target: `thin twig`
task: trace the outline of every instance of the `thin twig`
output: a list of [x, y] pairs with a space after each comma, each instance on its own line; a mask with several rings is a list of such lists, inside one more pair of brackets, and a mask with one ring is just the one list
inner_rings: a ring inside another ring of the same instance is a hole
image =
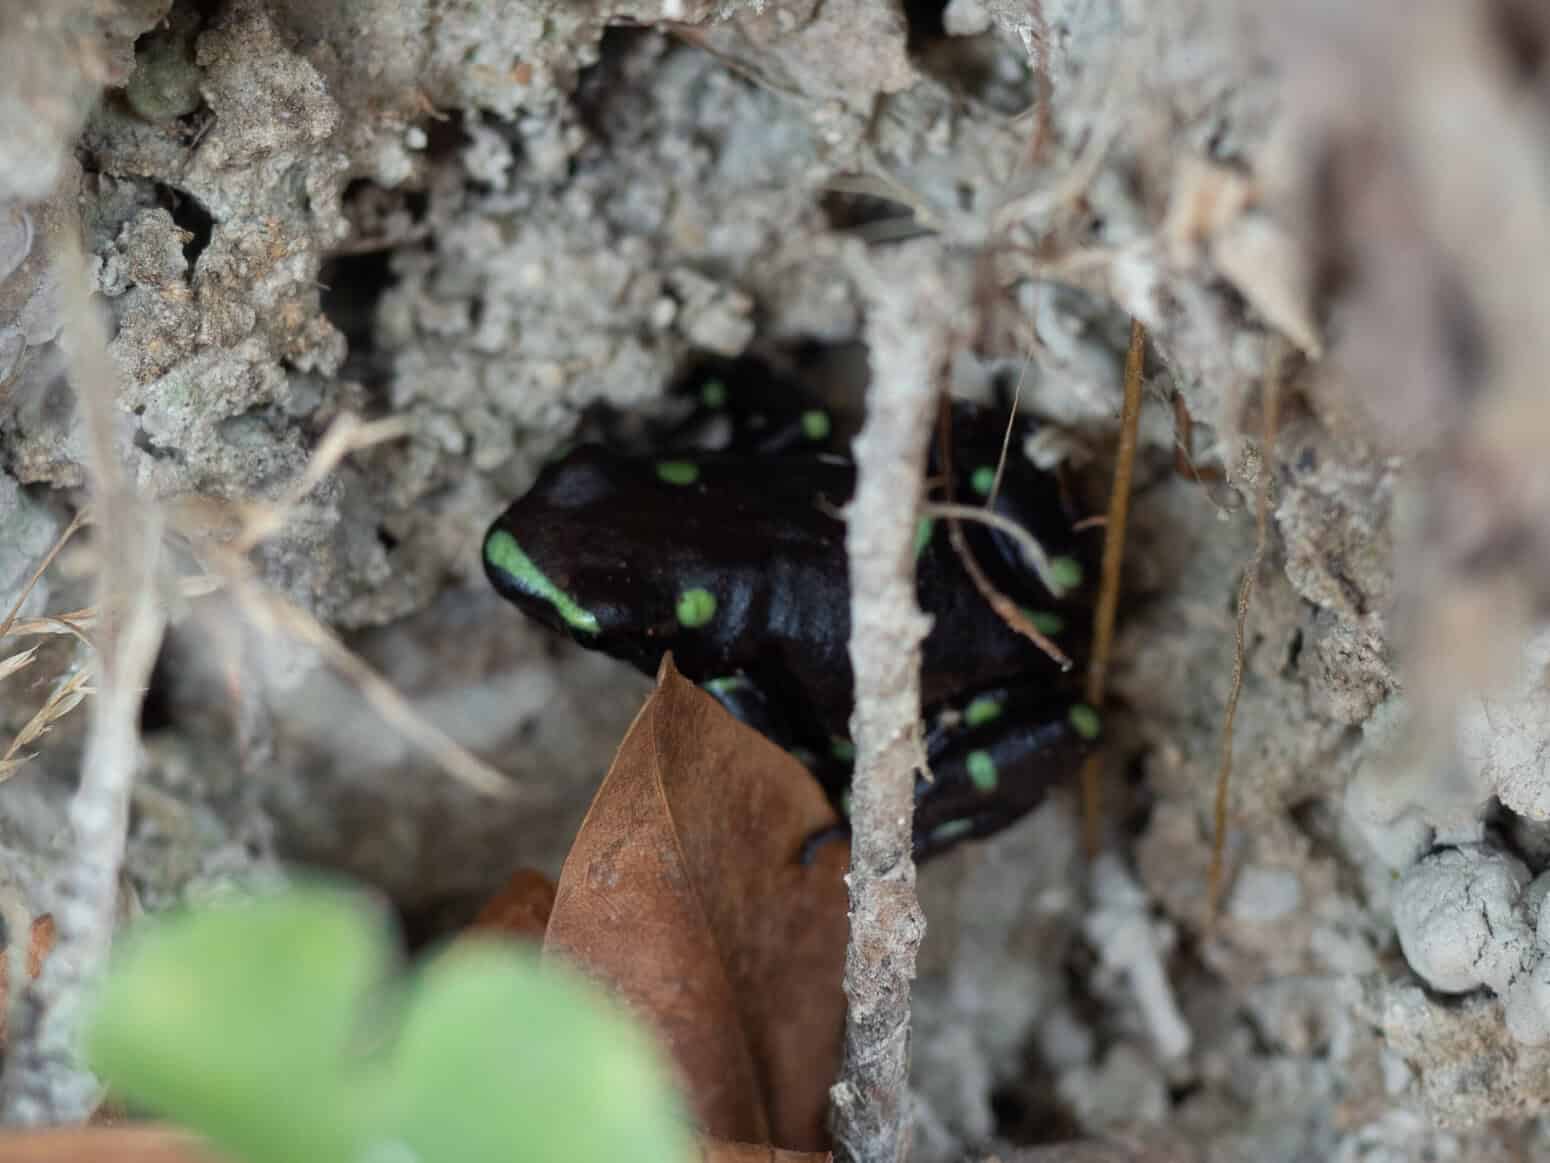
[[933, 501], [923, 504], [922, 511], [923, 515], [976, 522], [996, 529], [1011, 537], [1021, 549], [1043, 585], [1054, 598], [1062, 598], [1070, 587], [1061, 584], [1055, 576], [1047, 554], [1040, 543], [1028, 529], [1002, 514], [980, 505]]
[[1004, 429], [1002, 444], [990, 490], [985, 498], [984, 507], [988, 510], [993, 509], [1003, 481], [1005, 468], [1009, 457], [1011, 438], [1014, 430], [1024, 382], [1034, 354], [1035, 344], [1029, 343], [1013, 393]]
[[412, 429], [407, 417], [392, 417], [366, 422], [349, 413], [343, 413], [332, 423], [302, 472], [281, 497], [273, 503], [243, 506], [243, 528], [232, 545], [239, 552], [246, 552], [281, 530], [297, 506], [349, 453], [407, 435]]
[[443, 771], [482, 794], [506, 798], [532, 798], [537, 794], [519, 787], [511, 779], [484, 762], [422, 716], [392, 684], [346, 646], [318, 620], [299, 607], [262, 588], [252, 577], [246, 560], [228, 549], [212, 553], [211, 563], [226, 576], [230, 591], [255, 625], [266, 633], [280, 632], [312, 648], [359, 690], [366, 701], [403, 737], [426, 752]]
[[916, 897], [912, 839], [914, 777], [925, 761], [920, 731], [920, 650], [930, 624], [916, 603], [913, 539], [938, 385], [950, 351], [950, 314], [967, 294], [945, 278], [939, 248], [926, 244], [906, 245], [860, 269], [869, 304], [867, 335], [873, 366], [866, 421], [855, 443], [857, 482], [845, 529], [852, 591], [850, 655], [855, 679], [855, 709], [850, 726], [858, 750], [850, 816], [854, 836], [849, 884], [852, 926], [844, 982], [848, 1005], [843, 1066], [831, 1093], [831, 1122], [837, 1155], [850, 1163], [901, 1163], [909, 1148], [909, 997], [924, 920]]
[[1052, 639], [1039, 630], [1014, 602], [996, 588], [977, 561], [965, 537], [959, 517], [966, 516], [977, 521], [986, 515], [984, 510], [974, 506], [950, 506], [955, 510], [967, 509], [968, 513], [949, 513], [947, 523], [949, 540], [955, 554], [981, 597], [1011, 629], [1029, 639], [1057, 664], [1063, 672], [1070, 670], [1073, 665], [1071, 660]]
[[[965, 517], [1012, 531], [1032, 545], [1036, 566], [1045, 558], [1041, 545], [1018, 526], [986, 507], [957, 505], [952, 501], [954, 480], [951, 407], [944, 396], [939, 409], [938, 454], [941, 460], [943, 483], [948, 499], [938, 510], [934, 503], [925, 507], [926, 512], [940, 511], [945, 513], [950, 546], [981, 597], [1013, 631], [1029, 639], [1066, 672], [1074, 663], [1048, 636], [1043, 634], [1011, 599], [997, 589], [978, 563], [963, 531], [961, 518]], [[1051, 593], [1058, 597], [1062, 591], [1047, 574], [1047, 569], [1039, 571]]]
[[97, 1084], [78, 1059], [85, 998], [105, 965], [112, 938], [132, 785], [140, 759], [138, 724], [143, 696], [167, 618], [156, 588], [161, 536], [156, 513], [139, 505], [121, 468], [116, 439], [118, 369], [112, 362], [90, 292], [80, 238], [66, 230], [52, 257], [57, 272], [70, 375], [87, 432], [89, 479], [98, 532], [96, 560], [100, 622], [95, 635], [97, 693], [91, 704], [79, 787], [71, 803], [72, 853], [53, 889], [59, 946], [21, 996], [4, 1081], [4, 1122], [24, 1125], [83, 1121], [96, 1101]]
[[[1122, 563], [1142, 398], [1145, 331], [1140, 321], [1133, 318], [1124, 374], [1124, 391], [1119, 444], [1107, 515], [1104, 519], [1105, 531], [1098, 600], [1094, 616], [1092, 649], [1084, 692], [1087, 702], [1095, 709], [1101, 708], [1106, 691], [1106, 678], [1119, 599]], [[1084, 846], [1090, 858], [1101, 849], [1101, 796], [1102, 754], [1096, 750], [1085, 758], [1081, 772], [1081, 784]]]
[[1255, 547], [1239, 587], [1234, 628], [1234, 665], [1220, 739], [1219, 768], [1214, 801], [1212, 850], [1208, 876], [1208, 916], [1214, 918], [1218, 913], [1224, 881], [1226, 837], [1235, 717], [1241, 691], [1246, 662], [1246, 624], [1255, 585], [1267, 543], [1270, 483], [1274, 462], [1274, 444], [1277, 433], [1284, 348], [1280, 340], [1273, 340], [1264, 383], [1259, 479], [1257, 493]]

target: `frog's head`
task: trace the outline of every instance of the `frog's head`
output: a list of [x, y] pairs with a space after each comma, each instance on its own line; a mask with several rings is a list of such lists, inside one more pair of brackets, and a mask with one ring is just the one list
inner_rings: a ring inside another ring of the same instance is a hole
[[[706, 625], [718, 602], [709, 589], [677, 586], [687, 542], [697, 545], [699, 538], [683, 535], [695, 520], [685, 512], [685, 494], [671, 467], [620, 456], [596, 446], [581, 446], [544, 469], [531, 489], [493, 523], [484, 541], [482, 562], [495, 589], [534, 619], [571, 636], [581, 644], [626, 660], [652, 674], [662, 654], [687, 629]], [[711, 646], [715, 633], [699, 636], [701, 649]]]

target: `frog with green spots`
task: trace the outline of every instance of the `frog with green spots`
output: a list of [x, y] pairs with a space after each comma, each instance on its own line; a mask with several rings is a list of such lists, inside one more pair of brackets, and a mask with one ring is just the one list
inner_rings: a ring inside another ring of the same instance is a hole
[[[664, 652], [736, 715], [802, 758], [843, 813], [853, 757], [847, 729], [852, 700], [848, 571], [840, 509], [854, 490], [855, 466], [833, 444], [835, 423], [804, 394], [759, 366], [738, 363], [691, 384], [695, 409], [655, 456], [585, 443], [545, 468], [528, 492], [496, 520], [485, 539], [484, 568], [497, 590], [533, 618], [653, 675]], [[991, 609], [965, 572], [941, 521], [921, 520], [916, 537], [917, 597], [934, 624], [923, 648], [922, 689], [929, 774], [917, 783], [914, 854], [924, 860], [968, 838], [995, 833], [1025, 815], [1074, 770], [1100, 730], [1097, 714], [1074, 699], [1073, 678]], [[1065, 592], [1051, 594], [1006, 534], [967, 522], [963, 528], [973, 555], [994, 584], [1073, 657], [1082, 654], [1089, 617], [1082, 582], [1093, 575], [1094, 538], [1073, 530], [1077, 518], [1056, 478], [1037, 470], [1018, 453], [1030, 422], [1022, 420], [993, 505], [1039, 539]], [[955, 404], [951, 419], [952, 499], [973, 502], [989, 494], [1005, 430], [1004, 413]], [[943, 466], [932, 463], [932, 497], [946, 500]], [[705, 433], [718, 432], [717, 450], [703, 451]]]

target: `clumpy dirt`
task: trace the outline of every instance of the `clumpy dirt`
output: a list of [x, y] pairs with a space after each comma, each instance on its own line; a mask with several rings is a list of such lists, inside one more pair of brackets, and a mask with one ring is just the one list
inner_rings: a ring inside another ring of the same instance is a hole
[[[1008, 381], [1050, 426], [1032, 455], [1103, 480], [1113, 457], [1129, 319], [1146, 324], [1150, 346], [1121, 623], [1111, 682], [1099, 857], [1088, 859], [1074, 785], [1017, 828], [921, 871], [929, 929], [916, 996], [917, 1159], [1114, 1132], [1211, 1160], [1550, 1157], [1550, 912], [1550, 779], [1545, 617], [1550, 605], [1550, 328], [1549, 19], [1522, 0], [1130, 4], [1123, 0], [519, 1], [67, 0], [0, 27], [0, 615], [84, 500], [86, 440], [66, 372], [56, 241], [78, 228], [121, 382], [117, 436], [132, 482], [170, 512], [190, 572], [203, 536], [247, 503], [283, 497], [337, 416], [396, 417], [401, 434], [346, 458], [252, 557], [269, 590], [339, 631], [433, 723], [522, 784], [524, 798], [498, 806], [450, 779], [309, 646], [254, 624], [227, 598], [180, 598], [144, 714], [146, 770], [135, 792], [124, 895], [152, 910], [308, 862], [380, 885], [425, 932], [455, 921], [522, 864], [554, 869], [647, 683], [526, 625], [487, 588], [477, 562], [481, 532], [596, 405], [647, 414], [696, 357], [752, 354], [856, 392], [866, 373], [860, 256], [909, 239], [970, 273], [977, 324], [951, 369], [954, 391], [979, 396]], [[6, 927], [47, 908], [85, 717], [63, 715], [0, 790]], [[0, 739], [10, 742], [86, 656], [68, 634], [0, 642], [0, 661], [39, 641], [31, 662], [0, 680]], [[1222, 901], [1213, 913], [1207, 871], [1240, 597], [1248, 569]], [[64, 553], [22, 603], [24, 619], [84, 606], [92, 572], [83, 541]], [[1269, 441], [1263, 424], [1272, 381], [1281, 406]]]

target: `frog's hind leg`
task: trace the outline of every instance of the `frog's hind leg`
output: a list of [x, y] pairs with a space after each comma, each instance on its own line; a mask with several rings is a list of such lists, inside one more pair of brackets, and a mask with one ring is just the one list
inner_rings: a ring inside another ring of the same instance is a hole
[[1072, 778], [1099, 733], [1098, 716], [1087, 706], [1031, 688], [1000, 688], [981, 692], [958, 712], [938, 715], [926, 741], [932, 777], [917, 782], [914, 845], [917, 861], [941, 854], [965, 839], [988, 836], [1015, 823], [1041, 804], [1050, 788]]

